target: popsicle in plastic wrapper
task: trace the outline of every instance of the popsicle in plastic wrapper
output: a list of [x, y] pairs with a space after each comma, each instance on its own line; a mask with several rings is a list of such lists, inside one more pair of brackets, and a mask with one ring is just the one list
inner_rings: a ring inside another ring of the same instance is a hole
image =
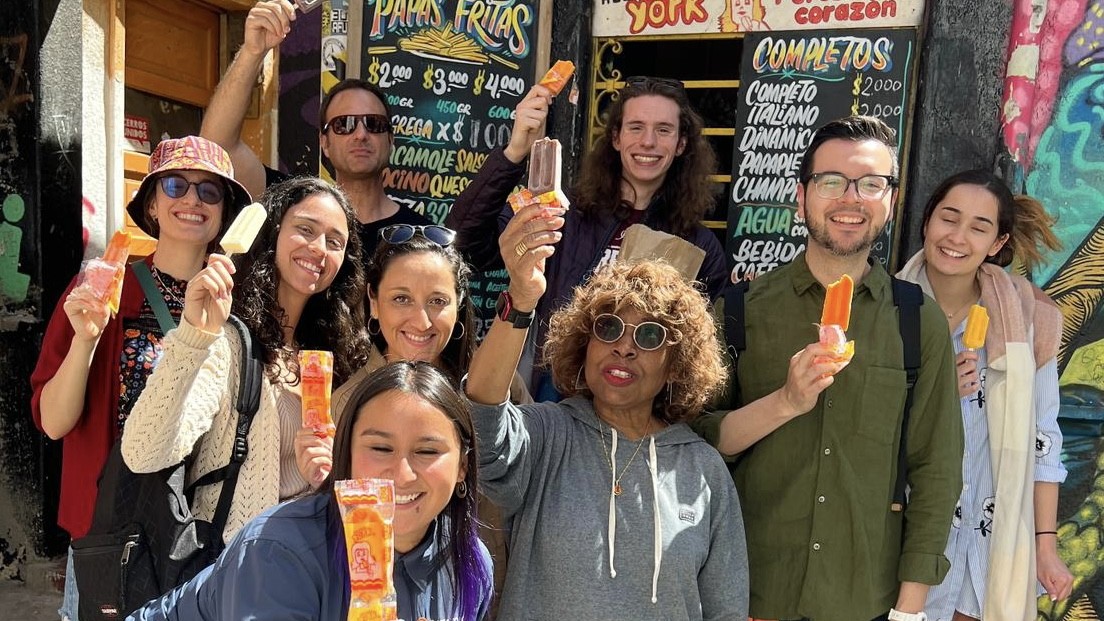
[[989, 318], [986, 308], [977, 304], [973, 304], [969, 312], [963, 337], [963, 343], [968, 350], [977, 350], [984, 346], [989, 322]]
[[550, 205], [557, 204], [565, 209], [570, 208], [570, 202], [562, 190], [561, 184], [562, 168], [562, 145], [557, 139], [543, 138], [536, 140], [531, 148], [529, 161], [528, 196], [520, 193], [520, 204], [510, 203], [514, 208], [515, 212], [521, 207], [536, 201], [540, 203]]
[[252, 203], [241, 210], [222, 238], [220, 245], [227, 255], [246, 253], [250, 249], [256, 237], [267, 218], [267, 213], [261, 203]]
[[318, 435], [334, 436], [335, 428], [330, 412], [332, 389], [333, 365], [333, 355], [330, 351], [314, 350], [300, 350], [299, 357], [303, 426], [310, 428]]
[[540, 85], [546, 87], [552, 91], [553, 96], [558, 95], [567, 84], [574, 72], [575, 68], [574, 64], [570, 61], [566, 60], [559, 60], [549, 69], [539, 82]]
[[131, 240], [130, 234], [124, 230], [119, 230], [114, 233], [105, 251], [103, 257], [86, 262], [82, 270], [82, 286], [87, 286], [102, 301], [106, 303], [113, 317], [118, 312], [125, 269], [129, 255]]
[[393, 523], [395, 507], [393, 481], [380, 479], [337, 480], [334, 484], [334, 492], [341, 514], [344, 530], [350, 581], [350, 603], [348, 621], [392, 621], [397, 619], [396, 596], [392, 575], [394, 555]]
[[848, 341], [845, 332], [849, 326], [854, 286], [854, 282], [849, 275], [844, 274], [841, 278], [827, 287], [822, 313], [821, 321], [818, 325], [819, 331], [819, 342], [831, 347], [834, 354], [831, 360], [841, 362], [850, 360], [854, 354], [854, 341]]

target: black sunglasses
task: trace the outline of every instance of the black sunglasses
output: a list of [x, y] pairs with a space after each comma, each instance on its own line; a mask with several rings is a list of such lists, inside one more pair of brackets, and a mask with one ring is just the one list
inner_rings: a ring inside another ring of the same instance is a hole
[[390, 244], [396, 245], [409, 242], [416, 235], [420, 235], [426, 239], [442, 247], [450, 246], [455, 239], [456, 235], [455, 231], [441, 225], [426, 225], [396, 224], [381, 229], [380, 234], [381, 239]]
[[644, 87], [658, 85], [681, 90], [685, 90], [685, 85], [681, 80], [669, 78], [646, 76], [631, 76], [624, 79], [626, 86], [640, 86]]
[[368, 133], [378, 134], [389, 133], [392, 129], [390, 121], [387, 116], [380, 114], [362, 114], [358, 115], [340, 115], [333, 118], [322, 126], [322, 134], [332, 129], [336, 135], [346, 135], [354, 133], [358, 123], [362, 124]]
[[660, 323], [652, 321], [648, 321], [637, 324], [629, 324], [616, 315], [609, 313], [602, 313], [595, 318], [592, 329], [593, 335], [599, 340], [606, 343], [615, 343], [624, 335], [627, 326], [633, 328], [633, 340], [637, 348], [646, 351], [653, 351], [663, 346], [667, 341], [667, 328]]
[[208, 180], [197, 182], [191, 182], [179, 175], [166, 175], [159, 178], [158, 181], [164, 193], [171, 198], [178, 199], [186, 195], [191, 186], [195, 186], [198, 198], [204, 203], [213, 205], [221, 202], [224, 197], [224, 186], [220, 183]]

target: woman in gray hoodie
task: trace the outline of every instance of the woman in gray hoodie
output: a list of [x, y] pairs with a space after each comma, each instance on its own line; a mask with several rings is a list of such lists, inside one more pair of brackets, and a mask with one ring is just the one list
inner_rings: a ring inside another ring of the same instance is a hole
[[471, 365], [465, 389], [473, 402], [483, 491], [512, 522], [509, 563], [499, 619], [675, 620], [724, 619], [746, 621], [748, 601], [747, 560], [743, 526], [737, 495], [722, 458], [685, 425], [724, 383], [722, 353], [705, 297], [671, 267], [660, 262], [616, 263], [599, 271], [577, 290], [571, 303], [552, 317], [544, 352], [558, 387], [569, 398], [562, 402], [517, 406], [507, 402], [509, 383], [526, 338], [527, 321], [546, 287], [542, 263], [554, 250], [556, 224], [563, 222], [556, 209], [534, 205], [523, 208], [499, 240], [512, 282], [499, 302], [499, 314]]

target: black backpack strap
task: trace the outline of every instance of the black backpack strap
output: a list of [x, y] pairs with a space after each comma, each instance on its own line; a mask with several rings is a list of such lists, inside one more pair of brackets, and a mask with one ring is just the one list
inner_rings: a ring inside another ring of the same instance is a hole
[[171, 315], [163, 296], [155, 283], [151, 271], [143, 259], [130, 264], [164, 335], [177, 326]]
[[734, 361], [746, 348], [745, 311], [745, 296], [750, 286], [750, 281], [745, 280], [726, 286], [722, 293], [724, 300], [724, 326], [727, 349], [731, 355]]
[[231, 457], [228, 465], [208, 473], [193, 483], [191, 487], [192, 493], [198, 487], [222, 481], [223, 485], [212, 521], [211, 537], [221, 538], [232, 502], [240, 469], [248, 454], [248, 444], [247, 437], [254, 417], [259, 407], [263, 369], [259, 349], [254, 347], [250, 331], [235, 315], [229, 315], [227, 323], [239, 333], [242, 355], [240, 360], [239, 387], [235, 406], [239, 414]]
[[921, 362], [920, 321], [920, 307], [923, 303], [923, 294], [919, 285], [892, 277], [893, 301], [898, 310], [899, 330], [903, 347], [903, 361], [907, 382], [907, 389], [903, 412], [896, 478], [891, 507], [892, 511], [903, 511], [906, 505], [907, 463], [907, 434], [909, 426], [910, 412], [914, 397], [914, 390], [918, 377]]

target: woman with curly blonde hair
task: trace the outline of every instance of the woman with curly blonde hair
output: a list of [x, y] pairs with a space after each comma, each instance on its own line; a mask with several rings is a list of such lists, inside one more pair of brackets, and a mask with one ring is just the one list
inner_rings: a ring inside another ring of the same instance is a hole
[[520, 255], [513, 250], [533, 219], [544, 217], [538, 205], [521, 209], [499, 240], [510, 277], [509, 290], [500, 301], [499, 314], [471, 364], [465, 390], [471, 401], [479, 441], [479, 465], [484, 494], [512, 521], [510, 561], [498, 617], [502, 620], [556, 618], [603, 619], [747, 619], [748, 593], [746, 545], [736, 490], [721, 457], [685, 425], [721, 387], [725, 376], [722, 353], [705, 296], [670, 266], [661, 262], [612, 263], [576, 289], [571, 302], [552, 317], [545, 353], [558, 389], [569, 397], [562, 402], [516, 406], [508, 402], [508, 390], [536, 304], [545, 291], [544, 262], [555, 250], [553, 239]]

